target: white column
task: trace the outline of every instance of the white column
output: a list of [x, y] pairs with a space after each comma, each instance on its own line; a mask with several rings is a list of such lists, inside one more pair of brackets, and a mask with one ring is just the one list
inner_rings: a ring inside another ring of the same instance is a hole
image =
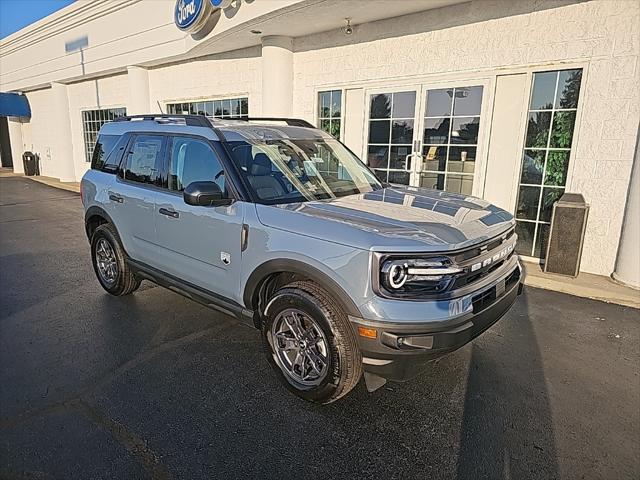
[[49, 126], [53, 131], [52, 137], [55, 141], [51, 159], [54, 165], [52, 173], [64, 182], [76, 182], [71, 131], [69, 104], [67, 86], [60, 83], [51, 83], [53, 109], [56, 113], [56, 121]]
[[640, 137], [637, 141], [628, 194], [617, 258], [613, 278], [623, 283], [636, 288], [640, 288], [640, 258], [638, 246], [640, 245], [640, 163]]
[[24, 153], [24, 149], [22, 133], [22, 124], [18, 118], [14, 117], [8, 117], [8, 126], [11, 148], [11, 153], [13, 161], [13, 171], [16, 173], [24, 173], [22, 154]]
[[293, 39], [285, 36], [267, 36], [262, 39], [262, 115], [268, 117], [290, 117], [292, 113], [293, 93]]
[[151, 112], [150, 105], [149, 78], [147, 69], [136, 66], [127, 66], [128, 76], [128, 94], [127, 115], [145, 114]]

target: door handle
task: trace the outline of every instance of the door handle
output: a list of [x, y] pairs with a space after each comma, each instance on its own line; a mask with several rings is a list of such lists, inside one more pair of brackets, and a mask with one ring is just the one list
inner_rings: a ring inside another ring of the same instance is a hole
[[169, 210], [165, 208], [160, 208], [159, 211], [160, 214], [165, 215], [169, 217], [175, 218], [179, 218], [179, 213], [175, 211]]
[[119, 203], [123, 203], [124, 199], [120, 196], [115, 194], [110, 193], [109, 195], [109, 199], [112, 201]]

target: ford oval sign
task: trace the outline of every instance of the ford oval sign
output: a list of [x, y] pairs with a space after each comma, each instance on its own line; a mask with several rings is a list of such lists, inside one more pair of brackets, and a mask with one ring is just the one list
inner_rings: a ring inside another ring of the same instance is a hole
[[196, 31], [206, 19], [207, 7], [210, 4], [204, 0], [177, 0], [174, 15], [174, 20], [177, 27], [182, 30], [189, 32]]

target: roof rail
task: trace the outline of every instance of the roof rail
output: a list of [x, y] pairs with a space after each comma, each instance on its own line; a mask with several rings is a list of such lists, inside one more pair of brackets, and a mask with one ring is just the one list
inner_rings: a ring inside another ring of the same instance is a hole
[[238, 118], [233, 120], [255, 121], [278, 121], [286, 123], [289, 126], [294, 126], [310, 128], [317, 128], [307, 121], [302, 119], [293, 118], [275, 117], [248, 117], [246, 118]]
[[211, 122], [203, 115], [190, 115], [168, 114], [144, 114], [142, 115], [132, 115], [120, 117], [113, 120], [114, 122], [135, 121], [142, 121], [146, 120], [159, 122], [161, 124], [164, 119], [165, 123], [169, 123], [172, 121], [182, 120], [188, 126], [195, 126], [211, 128], [212, 126]]

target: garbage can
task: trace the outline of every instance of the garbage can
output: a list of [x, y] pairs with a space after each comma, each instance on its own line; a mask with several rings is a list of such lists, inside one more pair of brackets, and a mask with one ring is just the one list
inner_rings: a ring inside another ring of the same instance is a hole
[[28, 151], [23, 153], [23, 157], [24, 175], [28, 176], [40, 175], [39, 168], [39, 156], [32, 152]]
[[544, 271], [572, 277], [576, 277], [579, 272], [584, 238], [588, 215], [589, 206], [581, 194], [571, 193], [565, 193], [553, 206], [551, 224], [544, 267]]

